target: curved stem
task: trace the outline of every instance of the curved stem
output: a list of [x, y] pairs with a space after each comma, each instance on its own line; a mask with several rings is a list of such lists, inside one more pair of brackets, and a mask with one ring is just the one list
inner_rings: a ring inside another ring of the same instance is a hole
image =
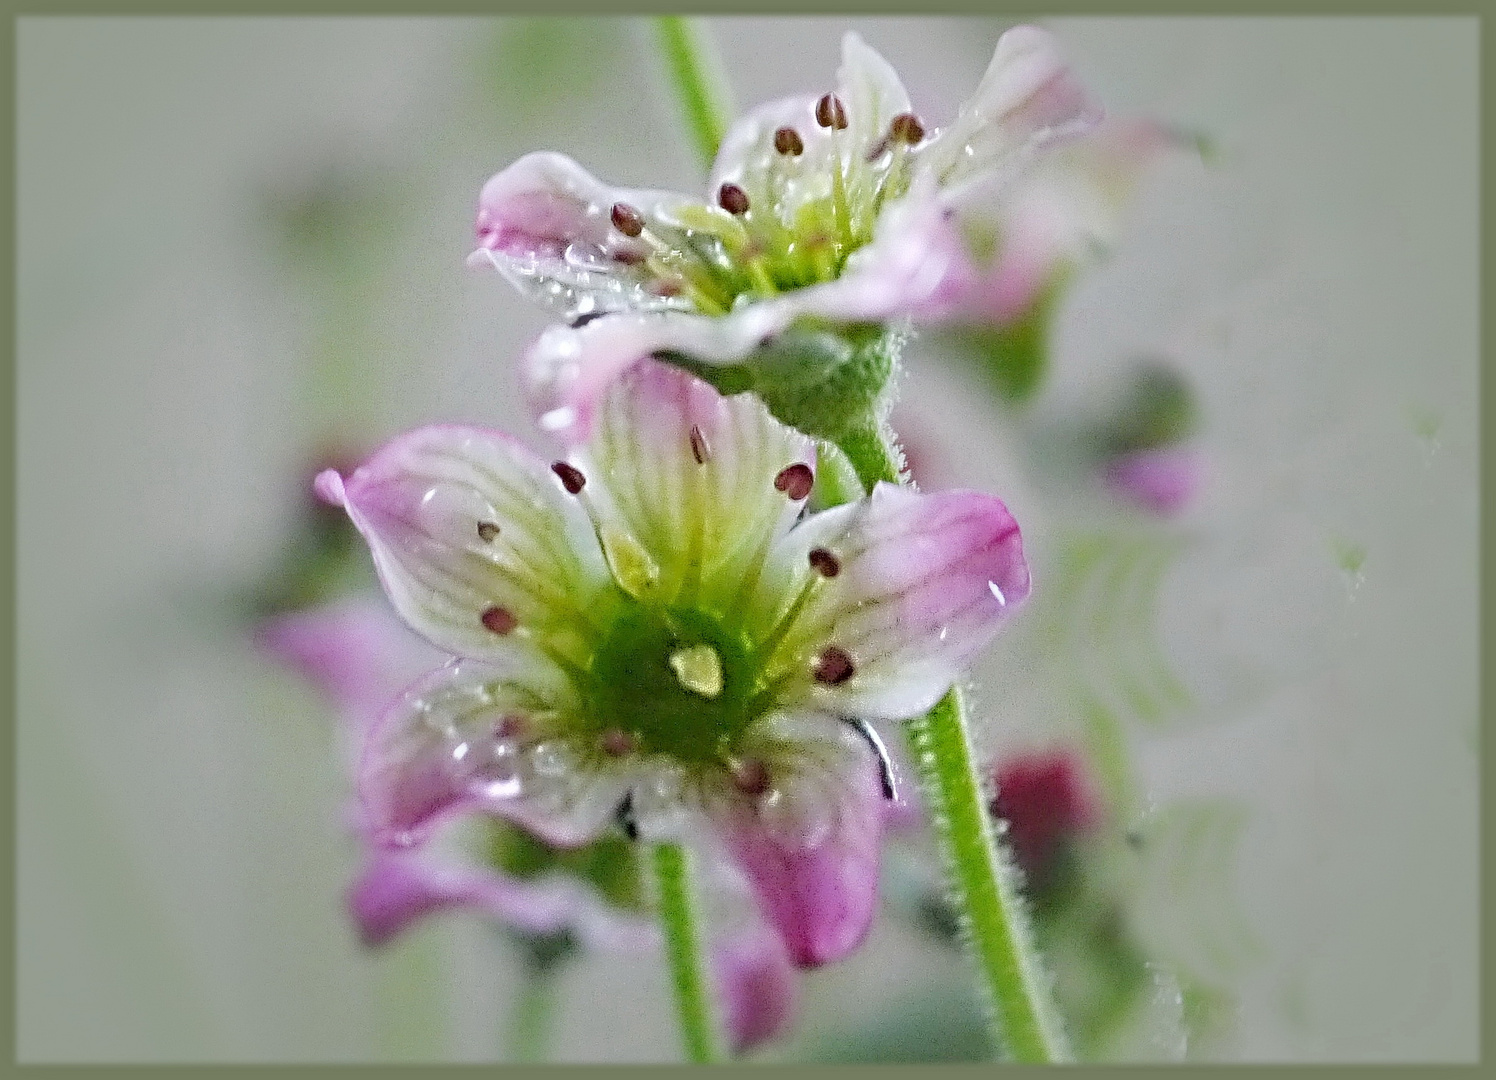
[[721, 1060], [722, 1055], [710, 985], [706, 973], [692, 895], [689, 852], [680, 843], [660, 843], [653, 847], [652, 859], [658, 891], [659, 911], [665, 939], [666, 953], [672, 976], [686, 1057], [691, 1063], [708, 1063]]
[[953, 688], [929, 713], [910, 722], [909, 733], [957, 912], [981, 975], [981, 980], [1009, 1058], [1024, 1063], [1042, 1063], [1068, 1060], [1069, 1053], [1059, 1015], [1051, 999], [1018, 887], [1019, 879], [1004, 848], [995, 835], [970, 753], [970, 740], [959, 692]]
[[731, 119], [730, 93], [716, 53], [698, 21], [680, 16], [661, 16], [656, 19], [657, 35], [695, 148], [709, 170]]
[[[909, 722], [908, 730], [937, 841], [947, 872], [953, 902], [978, 969], [995, 1025], [994, 1038], [1016, 1062], [1043, 1063], [1069, 1060], [1070, 1055], [1059, 1013], [1053, 1002], [1018, 887], [1018, 875], [992, 827], [978, 772], [974, 767], [969, 732], [960, 693], [953, 687], [930, 712]], [[854, 431], [838, 443], [869, 490], [876, 481], [901, 482], [901, 457], [885, 430], [868, 426]]]

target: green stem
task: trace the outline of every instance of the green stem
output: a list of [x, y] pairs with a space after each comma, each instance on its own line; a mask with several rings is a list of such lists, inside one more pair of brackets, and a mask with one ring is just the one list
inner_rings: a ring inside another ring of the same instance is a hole
[[1069, 1054], [1058, 1013], [1050, 998], [1040, 959], [1018, 890], [1019, 879], [994, 833], [970, 752], [970, 739], [959, 692], [953, 688], [929, 713], [910, 722], [909, 731], [937, 838], [948, 872], [953, 901], [962, 923], [1009, 1057], [1018, 1062], [1041, 1063], [1068, 1060]]
[[694, 144], [706, 167], [710, 169], [731, 119], [730, 93], [717, 54], [699, 21], [680, 16], [659, 16], [656, 20], [658, 38]]
[[[1053, 1002], [1018, 888], [1018, 876], [993, 830], [973, 756], [960, 693], [953, 687], [930, 712], [909, 722], [909, 732], [933, 826], [948, 875], [954, 907], [958, 912], [996, 1022], [995, 1038], [1013, 1060], [1030, 1064], [1069, 1060], [1070, 1056], [1059, 1014]], [[869, 490], [876, 481], [900, 482], [900, 456], [883, 430], [868, 424], [838, 442]]]
[[577, 944], [570, 934], [564, 933], [545, 935], [517, 935], [524, 959], [523, 972], [518, 998], [510, 1018], [507, 1043], [511, 1060], [518, 1062], [537, 1062], [546, 1060], [549, 1055], [553, 1022], [556, 1011], [558, 975], [566, 960], [577, 952]]
[[538, 1062], [546, 1059], [549, 1051], [551, 1023], [556, 1005], [556, 980], [554, 970], [532, 966], [527, 968], [519, 989], [519, 998], [514, 1007], [510, 1020], [508, 1042], [511, 1060], [518, 1062]]
[[710, 1063], [722, 1059], [712, 993], [705, 970], [691, 886], [690, 859], [687, 851], [680, 843], [662, 843], [654, 846], [652, 854], [658, 893], [659, 911], [665, 938], [666, 953], [674, 985], [683, 1041], [687, 1059], [693, 1063]]

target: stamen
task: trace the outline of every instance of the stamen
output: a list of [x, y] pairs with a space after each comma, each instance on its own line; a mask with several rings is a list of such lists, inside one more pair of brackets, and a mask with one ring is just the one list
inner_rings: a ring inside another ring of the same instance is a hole
[[512, 632], [518, 625], [518, 619], [505, 608], [498, 606], [490, 606], [481, 613], [480, 620], [483, 626], [497, 635], [504, 636]]
[[860, 717], [843, 717], [843, 721], [855, 730], [868, 744], [878, 758], [881, 784], [885, 800], [895, 801], [897, 796], [891, 759], [886, 746], [875, 729]]
[[922, 123], [914, 114], [905, 112], [895, 116], [890, 124], [888, 138], [893, 141], [900, 142], [910, 146], [915, 146], [924, 139], [925, 131]]
[[740, 216], [747, 213], [750, 207], [750, 201], [745, 189], [733, 183], [723, 183], [719, 189], [718, 194], [718, 204], [726, 211], [736, 216]]
[[635, 752], [638, 747], [637, 737], [631, 733], [620, 729], [608, 729], [602, 733], [599, 739], [599, 745], [606, 754], [613, 757], [625, 757]]
[[788, 156], [800, 156], [804, 150], [804, 143], [798, 132], [793, 127], [782, 127], [776, 130], [774, 137], [774, 147], [778, 153]]
[[570, 494], [578, 494], [585, 486], [586, 478], [580, 470], [566, 462], [558, 461], [551, 464], [551, 469], [561, 481], [566, 491]]
[[689, 441], [693, 457], [698, 465], [704, 465], [711, 457], [711, 447], [698, 426], [693, 423], [689, 432]]
[[855, 667], [849, 653], [837, 646], [831, 645], [823, 649], [817, 658], [813, 668], [813, 674], [816, 680], [827, 685], [839, 685], [850, 679], [855, 672]]
[[890, 137], [886, 136], [877, 141], [868, 151], [865, 156], [865, 160], [868, 164], [874, 162], [888, 150], [890, 141]]
[[644, 222], [642, 216], [638, 210], [622, 202], [613, 205], [611, 209], [611, 219], [613, 226], [626, 236], [633, 238], [640, 236], [644, 228]]
[[769, 789], [771, 778], [767, 767], [763, 761], [757, 758], [730, 759], [727, 764], [730, 776], [735, 788], [745, 795], [754, 796], [762, 795]]
[[815, 548], [809, 552], [808, 559], [811, 566], [825, 578], [834, 578], [840, 573], [841, 565], [835, 555], [825, 548]]
[[477, 533], [480, 539], [485, 543], [492, 542], [500, 533], [500, 527], [495, 523], [484, 521], [477, 522]]
[[835, 94], [829, 93], [818, 99], [815, 109], [815, 117], [818, 124], [824, 128], [846, 129], [848, 125], [847, 113], [843, 104]]
[[605, 316], [607, 311], [592, 311], [579, 315], [570, 321], [570, 326], [574, 329], [579, 329], [596, 320]]
[[800, 501], [808, 497], [813, 487], [814, 475], [809, 466], [804, 463], [796, 462], [780, 470], [773, 481], [775, 489], [785, 494], [793, 501]]

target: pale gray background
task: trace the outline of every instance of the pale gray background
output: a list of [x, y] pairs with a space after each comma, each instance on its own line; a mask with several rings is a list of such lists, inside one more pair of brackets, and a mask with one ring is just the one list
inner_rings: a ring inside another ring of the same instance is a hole
[[[565, 72], [558, 98], [525, 115], [485, 103], [484, 52], [495, 24], [471, 20], [22, 19], [19, 32], [19, 622], [18, 1051], [23, 1061], [489, 1059], [498, 1051], [510, 960], [484, 928], [461, 920], [431, 926], [381, 959], [360, 953], [339, 907], [353, 853], [337, 818], [345, 792], [327, 719], [310, 695], [258, 658], [228, 618], [219, 593], [263, 574], [287, 537], [307, 456], [328, 422], [349, 414], [371, 440], [434, 419], [523, 425], [510, 360], [544, 321], [493, 277], [464, 269], [475, 193], [486, 176], [530, 148], [557, 147], [618, 184], [689, 187], [696, 176], [639, 28], [616, 22], [595, 72]], [[1166, 584], [1160, 618], [1171, 659], [1211, 705], [1203, 724], [1137, 739], [1151, 794], [1230, 793], [1250, 806], [1236, 889], [1262, 955], [1243, 970], [1240, 1033], [1229, 1054], [1247, 1060], [1471, 1060], [1476, 1052], [1477, 30], [1475, 20], [1082, 20], [1048, 22], [1111, 112], [1156, 115], [1210, 132], [1222, 150], [1214, 168], [1174, 161], [1144, 185], [1116, 259], [1081, 282], [1067, 307], [1046, 412], [1086, 398], [1121, 357], [1162, 349], [1196, 378], [1205, 404], [1211, 486], [1184, 526], [1196, 543]], [[377, 176], [399, 199], [398, 227], [366, 245], [378, 306], [354, 332], [369, 356], [357, 398], [316, 399], [304, 373], [316, 316], [265, 233], [266, 193], [295, 191], [328, 164]], [[938, 125], [977, 81], [1003, 24], [985, 20], [841, 20], [740, 19], [717, 25], [741, 103], [830, 85], [841, 30], [855, 26], [901, 69], [920, 110]], [[1023, 523], [1042, 579], [1046, 530], [1058, 519], [967, 376], [932, 359], [911, 376], [905, 398], [956, 475], [1004, 494]], [[651, 964], [592, 957], [568, 975], [566, 1058], [651, 1060], [674, 1053], [664, 974]], [[866, 1007], [865, 986], [915, 986], [950, 967], [905, 931], [884, 925], [855, 960], [812, 977], [815, 1015]], [[985, 668], [989, 745], [1020, 736], [1031, 690], [1000, 650]], [[1359, 577], [1334, 565], [1337, 539], [1367, 550]]]

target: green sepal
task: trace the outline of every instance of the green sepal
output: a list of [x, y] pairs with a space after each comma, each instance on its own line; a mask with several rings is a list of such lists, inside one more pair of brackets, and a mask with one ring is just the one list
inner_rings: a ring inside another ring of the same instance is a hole
[[727, 395], [751, 391], [761, 398], [778, 420], [810, 436], [840, 444], [843, 435], [881, 420], [888, 389], [909, 332], [907, 326], [887, 327], [881, 324], [818, 325], [801, 322], [761, 346], [739, 364], [719, 366], [700, 363], [683, 354], [671, 352], [658, 353], [658, 358], [686, 369]]

